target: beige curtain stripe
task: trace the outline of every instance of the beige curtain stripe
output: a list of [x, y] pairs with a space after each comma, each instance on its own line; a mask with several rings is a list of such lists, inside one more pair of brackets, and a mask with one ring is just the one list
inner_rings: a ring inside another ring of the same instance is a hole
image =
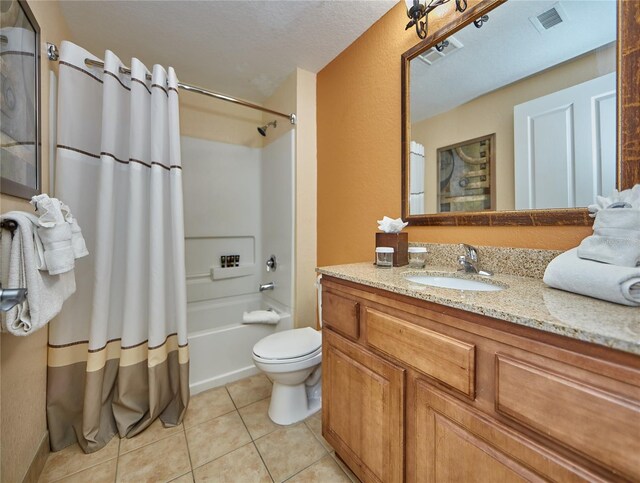
[[82, 343], [61, 347], [48, 347], [48, 367], [62, 367], [83, 362], [87, 363], [87, 372], [94, 372], [103, 369], [108, 360], [120, 359], [119, 365], [123, 367], [135, 365], [148, 359], [148, 367], [153, 367], [166, 361], [170, 353], [178, 351], [179, 364], [185, 364], [189, 362], [189, 345], [179, 346], [177, 335], [173, 333], [162, 345], [149, 349], [147, 343], [128, 348], [121, 348], [119, 340], [110, 341], [103, 349], [93, 352], [88, 352], [88, 343]]
[[61, 347], [48, 347], [48, 367], [63, 367], [86, 361], [88, 353], [88, 342], [80, 343]]

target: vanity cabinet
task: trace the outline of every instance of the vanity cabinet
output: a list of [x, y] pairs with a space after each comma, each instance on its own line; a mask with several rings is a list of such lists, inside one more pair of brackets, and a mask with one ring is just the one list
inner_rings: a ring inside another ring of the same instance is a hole
[[355, 474], [364, 482], [414, 482], [609, 481], [640, 481], [640, 357], [630, 354], [347, 281], [323, 275], [323, 435]]
[[324, 432], [335, 448], [340, 448], [340, 455], [365, 481], [390, 482], [401, 482], [403, 475], [403, 444], [404, 370], [363, 349], [356, 344], [328, 330], [323, 335], [323, 391], [324, 396], [323, 423]]

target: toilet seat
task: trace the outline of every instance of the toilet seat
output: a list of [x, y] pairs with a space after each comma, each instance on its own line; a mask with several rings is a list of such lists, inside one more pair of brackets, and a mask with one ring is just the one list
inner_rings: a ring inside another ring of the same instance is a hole
[[256, 343], [253, 349], [253, 353], [254, 359], [262, 363], [269, 364], [280, 364], [297, 362], [313, 358], [321, 352], [322, 348], [322, 337], [320, 332], [308, 327], [306, 328], [287, 330], [270, 335]]
[[254, 353], [253, 358], [254, 362], [262, 363], [260, 364], [265, 365], [292, 365], [296, 363], [313, 360], [317, 356], [322, 356], [322, 348], [320, 347], [315, 351], [309, 354], [300, 357], [287, 359], [265, 359], [258, 356]]

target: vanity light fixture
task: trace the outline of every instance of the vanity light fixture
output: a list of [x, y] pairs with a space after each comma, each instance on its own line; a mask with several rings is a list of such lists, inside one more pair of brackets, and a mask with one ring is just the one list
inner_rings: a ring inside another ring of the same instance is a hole
[[481, 28], [485, 22], [486, 22], [489, 20], [489, 16], [488, 15], [484, 15], [479, 18], [475, 20], [473, 22], [476, 28]]
[[[425, 0], [424, 4], [419, 0], [405, 0], [407, 5], [407, 16], [411, 19], [404, 29], [407, 30], [415, 25], [417, 35], [421, 39], [426, 38], [428, 29], [428, 14], [436, 8], [449, 2], [451, 0]], [[467, 8], [467, 0], [455, 0], [456, 8], [456, 12], [464, 12]]]
[[[449, 2], [451, 0], [430, 0], [428, 4], [423, 4], [418, 0], [405, 0], [407, 7], [407, 16], [411, 19], [404, 29], [407, 30], [415, 25], [418, 37], [422, 39], [426, 38], [428, 31], [428, 14], [436, 8]], [[456, 11], [463, 12], [467, 9], [467, 0], [455, 0], [456, 6]], [[489, 20], [489, 15], [484, 15], [472, 22], [477, 28], [481, 28], [483, 24]], [[447, 41], [443, 41], [434, 47], [441, 53], [447, 45]], [[424, 17], [424, 21], [420, 20]]]
[[449, 44], [450, 44], [448, 40], [445, 40], [439, 43], [434, 46], [437, 51], [439, 52], [443, 52], [445, 48], [449, 46]]

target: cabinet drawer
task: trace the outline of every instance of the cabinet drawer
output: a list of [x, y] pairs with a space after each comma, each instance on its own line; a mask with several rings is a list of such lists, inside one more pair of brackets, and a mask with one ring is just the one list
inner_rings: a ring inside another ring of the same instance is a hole
[[640, 480], [640, 409], [639, 403], [590, 385], [586, 381], [575, 379], [564, 374], [562, 364], [554, 360], [553, 369], [536, 366], [526, 362], [498, 354], [496, 358], [496, 410], [541, 433], [597, 461], [611, 469], [635, 480]]
[[359, 303], [351, 299], [333, 293], [325, 289], [322, 294], [322, 319], [323, 323], [340, 333], [355, 340], [359, 338]]
[[416, 325], [366, 307], [366, 340], [367, 344], [388, 354], [419, 371], [438, 380], [472, 398], [475, 398], [475, 346], [428, 329]]

